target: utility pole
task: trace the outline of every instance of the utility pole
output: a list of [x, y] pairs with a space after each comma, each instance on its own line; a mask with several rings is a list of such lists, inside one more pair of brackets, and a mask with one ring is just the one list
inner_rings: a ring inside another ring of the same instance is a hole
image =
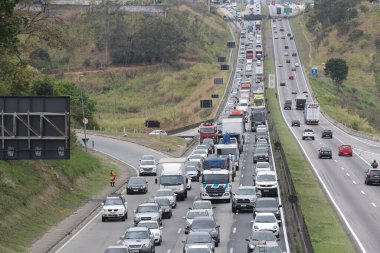
[[87, 139], [86, 130], [86, 126], [88, 122], [86, 121], [87, 119], [85, 117], [84, 106], [83, 93], [83, 89], [81, 83], [82, 85], [81, 81], [81, 77], [82, 79], [83, 75], [80, 75], [80, 82], [81, 88], [80, 86], [81, 98], [82, 114], [82, 121], [84, 129], [84, 138], [85, 150], [87, 153]]

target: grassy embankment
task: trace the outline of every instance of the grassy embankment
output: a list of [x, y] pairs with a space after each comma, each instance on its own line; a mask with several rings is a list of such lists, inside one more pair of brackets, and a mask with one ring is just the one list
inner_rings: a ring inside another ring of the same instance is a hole
[[[346, 125], [356, 130], [372, 133], [378, 133], [380, 129], [380, 120], [377, 116], [380, 106], [380, 77], [376, 78], [380, 62], [380, 52], [375, 48], [374, 41], [378, 36], [378, 32], [380, 28], [380, 8], [373, 8], [370, 3], [361, 2], [361, 6], [358, 10], [359, 14], [358, 18], [352, 21], [356, 23], [349, 33], [342, 35], [338, 35], [335, 27], [322, 42], [319, 47], [315, 46], [313, 34], [309, 33], [305, 26], [304, 17], [301, 15], [291, 20], [291, 25], [295, 36], [295, 40], [306, 72], [309, 73], [312, 66], [317, 66], [319, 74], [317, 78], [309, 77], [309, 81], [316, 96], [324, 111]], [[349, 67], [349, 73], [341, 92], [337, 96], [336, 87], [332, 80], [326, 77], [322, 68], [322, 63], [326, 63], [329, 58], [342, 58], [346, 60]], [[364, 34], [353, 40], [350, 38], [350, 34], [353, 29], [361, 30]]]
[[[212, 117], [223, 94], [224, 85], [213, 85], [214, 77], [222, 77], [225, 84], [228, 79], [229, 71], [220, 71], [220, 63], [217, 63], [217, 56], [227, 56], [229, 52], [225, 43], [232, 38], [224, 20], [213, 12], [209, 15], [203, 5], [196, 5], [181, 4], [170, 6], [170, 12], [178, 13], [170, 17], [186, 19], [197, 23], [202, 31], [202, 42], [207, 44], [205, 50], [201, 49], [199, 43], [187, 43], [185, 49], [176, 62], [171, 65], [161, 64], [122, 67], [118, 66], [111, 66], [103, 71], [85, 71], [81, 66], [84, 60], [90, 57], [94, 63], [96, 55], [94, 57], [93, 41], [81, 41], [73, 52], [62, 51], [50, 53], [60, 59], [64, 53], [70, 54], [71, 69], [82, 68], [77, 72], [63, 72], [63, 78], [77, 82], [97, 101], [97, 120], [102, 130], [110, 132], [123, 132], [124, 128], [128, 133], [146, 131], [144, 124], [145, 119], [155, 119], [160, 120], [162, 129], [168, 129], [206, 120]], [[68, 17], [71, 25], [67, 26], [69, 34], [73, 37], [77, 35], [82, 40], [87, 37], [82, 35], [88, 33], [86, 26], [78, 13], [71, 13]], [[199, 99], [211, 99], [211, 94], [218, 94], [220, 99], [213, 99], [213, 109], [200, 109]], [[133, 14], [130, 21], [139, 20], [138, 14]], [[102, 58], [102, 53], [97, 56]]]
[[0, 161], [0, 252], [4, 253], [27, 252], [29, 248], [35, 240], [42, 236], [49, 228], [71, 214], [79, 207], [105, 189], [109, 182], [108, 173], [112, 169], [120, 173], [116, 167], [94, 155], [84, 152], [78, 148], [72, 148], [71, 153], [71, 159], [66, 161]]
[[[318, 253], [331, 252], [356, 252], [352, 243], [335, 211], [332, 207], [327, 197], [324, 193], [312, 169], [306, 159], [302, 154], [302, 152], [294, 138], [289, 138], [292, 134], [283, 120], [278, 102], [275, 95], [276, 89], [268, 89], [267, 95], [270, 112], [277, 131], [280, 138], [281, 145], [284, 150], [295, 188], [313, 246], [314, 252]], [[266, 80], [269, 80], [268, 75], [275, 73], [275, 65], [273, 57], [267, 57], [264, 62], [264, 66], [266, 74]], [[271, 33], [270, 22], [264, 22], [264, 30], [266, 41], [271, 44]], [[300, 52], [303, 49], [298, 48]]]

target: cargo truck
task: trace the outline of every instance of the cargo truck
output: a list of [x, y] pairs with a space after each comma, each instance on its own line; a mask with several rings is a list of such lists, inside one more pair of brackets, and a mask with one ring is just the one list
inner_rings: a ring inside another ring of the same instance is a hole
[[306, 103], [305, 106], [304, 110], [305, 124], [312, 125], [312, 124], [317, 125], [319, 124], [319, 121], [320, 107], [318, 103]]
[[184, 200], [187, 196], [187, 185], [189, 181], [188, 178], [187, 173], [185, 168], [186, 158], [160, 158], [157, 169], [157, 177], [154, 182], [159, 185], [160, 190], [164, 188], [172, 189], [179, 199]]
[[300, 95], [298, 95], [295, 100], [296, 106], [296, 110], [304, 110], [306, 102], [306, 96], [302, 94]]
[[254, 132], [255, 132], [258, 125], [265, 125], [266, 123], [266, 115], [265, 110], [251, 110], [251, 131]]
[[237, 140], [240, 153], [243, 151], [244, 139], [244, 135], [245, 129], [244, 122], [242, 118], [226, 118], [222, 119], [222, 133], [223, 135], [227, 133], [228, 133], [230, 137], [235, 137]]
[[210, 138], [214, 140], [214, 142], [216, 142], [217, 130], [215, 125], [211, 123], [202, 123], [199, 128], [198, 133], [199, 131], [199, 135], [200, 143], [202, 143], [203, 139]]

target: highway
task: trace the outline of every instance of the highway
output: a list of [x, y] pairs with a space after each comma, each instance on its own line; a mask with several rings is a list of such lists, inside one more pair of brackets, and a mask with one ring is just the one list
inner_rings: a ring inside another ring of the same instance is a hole
[[[154, 182], [154, 177], [147, 177], [149, 186], [149, 192], [145, 195], [126, 195], [126, 200], [128, 204], [128, 219], [124, 222], [117, 221], [113, 222], [101, 222], [100, 212], [96, 213], [91, 221], [82, 228], [54, 252], [61, 253], [86, 252], [103, 252], [107, 247], [118, 243], [119, 238], [128, 227], [133, 225], [133, 212], [139, 204], [152, 197], [158, 187]], [[214, 252], [221, 253], [246, 252], [247, 245], [245, 240], [249, 235], [251, 231], [253, 217], [252, 212], [232, 213], [231, 208], [231, 204], [217, 202], [213, 204], [216, 207], [214, 216], [217, 224], [221, 226], [221, 242]], [[161, 253], [182, 252], [183, 244], [182, 242], [186, 237], [184, 230], [185, 223], [184, 216], [194, 200], [199, 199], [200, 187], [199, 182], [192, 182], [192, 190], [188, 192], [188, 198], [184, 201], [178, 202], [176, 209], [173, 209], [173, 218], [163, 220], [163, 241], [161, 245], [156, 247], [156, 252]], [[145, 154], [153, 154], [158, 161], [164, 155], [150, 149], [131, 143], [119, 140], [93, 135], [87, 135], [89, 142], [94, 141], [94, 147], [96, 151], [106, 154], [132, 167], [136, 168], [140, 157]], [[240, 169], [237, 174], [237, 180], [233, 184], [233, 192], [240, 185], [253, 185], [253, 169], [252, 154], [254, 146], [254, 133], [246, 131], [246, 140], [244, 152], [241, 156], [240, 165]], [[289, 252], [285, 237], [284, 226], [281, 226], [279, 244], [284, 251]], [[238, 88], [239, 83], [235, 81], [240, 77], [240, 74], [234, 76], [234, 83], [233, 88]], [[83, 138], [83, 135], [79, 134], [77, 138]]]
[[[293, 100], [293, 106], [292, 110], [282, 110], [282, 114], [294, 136], [298, 141], [324, 188], [355, 241], [362, 252], [378, 252], [380, 248], [380, 241], [377, 240], [379, 228], [378, 227], [380, 219], [380, 202], [379, 200], [380, 188], [376, 186], [366, 186], [364, 183], [364, 173], [370, 166], [368, 162], [379, 157], [380, 153], [380, 144], [355, 137], [349, 135], [330, 123], [327, 119], [321, 116], [319, 125], [311, 126], [307, 127], [313, 129], [316, 135], [315, 141], [307, 140], [302, 141], [302, 135], [303, 131], [306, 127], [303, 122], [303, 110], [296, 111], [294, 100], [296, 95], [290, 93], [292, 89], [297, 89], [301, 94], [304, 90], [311, 94], [307, 84], [302, 66], [293, 71], [291, 69], [295, 62], [300, 62], [299, 56], [293, 57], [291, 53], [295, 52], [299, 55], [294, 40], [289, 39], [288, 33], [293, 34], [287, 19], [282, 19], [282, 21], [272, 22], [272, 26], [277, 26], [277, 33], [272, 30], [276, 67], [277, 79], [277, 89], [279, 101], [282, 109], [285, 100], [289, 99]], [[343, 157], [337, 155], [338, 147], [343, 144], [353, 145], [354, 153], [353, 157]], [[333, 160], [318, 159], [318, 149], [323, 146], [331, 147], [333, 154]], [[330, 128], [333, 132], [333, 139], [321, 139], [321, 130]], [[290, 122], [295, 119], [299, 119], [301, 123], [301, 127], [290, 127]], [[279, 86], [280, 81], [285, 81], [287, 86]], [[289, 75], [295, 75], [295, 80], [289, 80]], [[281, 32], [279, 27], [284, 27], [285, 31]], [[286, 59], [291, 59], [291, 63], [286, 63]], [[279, 63], [283, 63], [283, 67], [279, 67]], [[284, 56], [287, 51], [290, 56]], [[288, 45], [289, 49], [285, 49], [285, 45]], [[280, 37], [285, 35], [285, 40]], [[277, 35], [278, 39], [273, 38]]]

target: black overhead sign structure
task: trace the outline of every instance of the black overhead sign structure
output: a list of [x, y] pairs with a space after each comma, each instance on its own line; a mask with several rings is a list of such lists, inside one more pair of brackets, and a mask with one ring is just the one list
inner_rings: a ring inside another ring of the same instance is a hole
[[220, 66], [220, 70], [229, 70], [229, 65], [227, 64], [223, 64]]
[[146, 120], [145, 123], [145, 127], [150, 128], [160, 128], [160, 121], [156, 120]]
[[219, 98], [219, 95], [217, 94], [212, 94], [211, 97], [214, 98]]
[[0, 96], [0, 160], [58, 160], [70, 158], [70, 97], [66, 96], [27, 96], [23, 97], [19, 96]]
[[226, 61], [226, 57], [222, 56], [219, 56], [218, 58], [218, 62], [225, 62]]
[[223, 84], [223, 78], [214, 78], [214, 84], [218, 85]]
[[212, 100], [200, 100], [200, 107], [203, 108], [212, 108]]
[[227, 42], [227, 47], [230, 48], [235, 48], [235, 42], [231, 41], [233, 42]]

